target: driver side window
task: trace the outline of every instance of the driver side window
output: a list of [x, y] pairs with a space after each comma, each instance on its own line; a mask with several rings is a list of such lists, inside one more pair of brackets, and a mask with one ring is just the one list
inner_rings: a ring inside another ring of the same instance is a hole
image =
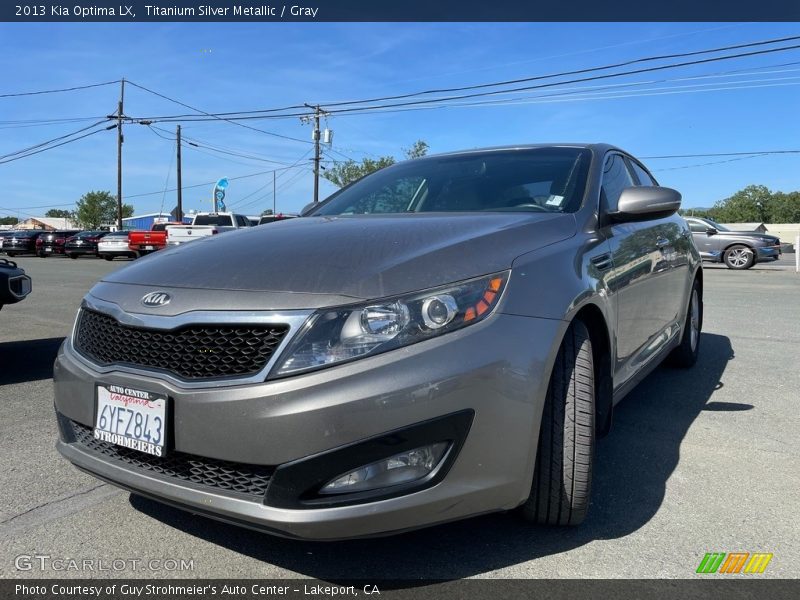
[[708, 229], [711, 226], [703, 222], [695, 221], [688, 221], [689, 227], [692, 232], [698, 232], [705, 233]]

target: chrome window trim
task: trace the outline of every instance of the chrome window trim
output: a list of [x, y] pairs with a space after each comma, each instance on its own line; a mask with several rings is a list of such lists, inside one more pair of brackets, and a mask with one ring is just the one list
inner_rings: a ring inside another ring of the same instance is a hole
[[[310, 310], [262, 311], [191, 311], [172, 316], [125, 312], [118, 304], [88, 296], [81, 302], [81, 308], [76, 315], [68, 346], [71, 356], [93, 370], [102, 374], [119, 373], [150, 377], [166, 381], [178, 388], [187, 389], [214, 388], [265, 383], [268, 374], [286, 347], [300, 330], [302, 326], [315, 311]], [[75, 342], [80, 313], [85, 308], [108, 315], [118, 320], [122, 324], [137, 327], [168, 330], [190, 325], [251, 324], [287, 324], [289, 329], [265, 366], [258, 372], [252, 375], [236, 377], [200, 380], [196, 381], [183, 379], [164, 371], [142, 367], [134, 367], [126, 365], [100, 365], [80, 353], [75, 346]]]

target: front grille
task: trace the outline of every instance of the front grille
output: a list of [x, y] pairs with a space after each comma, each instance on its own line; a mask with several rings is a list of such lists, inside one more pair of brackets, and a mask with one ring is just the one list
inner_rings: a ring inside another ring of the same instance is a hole
[[127, 468], [175, 482], [182, 482], [230, 495], [243, 495], [248, 499], [262, 501], [274, 471], [273, 467], [246, 464], [202, 457], [174, 451], [162, 458], [96, 439], [91, 428], [62, 417], [63, 421], [71, 427], [75, 441], [82, 449], [101, 456], [105, 459], [123, 463]]
[[184, 379], [195, 380], [254, 375], [263, 369], [289, 329], [286, 324], [242, 325], [190, 325], [171, 330], [159, 330], [123, 325], [111, 316], [88, 309], [82, 309], [75, 338], [76, 350], [101, 365], [121, 364], [163, 370]]

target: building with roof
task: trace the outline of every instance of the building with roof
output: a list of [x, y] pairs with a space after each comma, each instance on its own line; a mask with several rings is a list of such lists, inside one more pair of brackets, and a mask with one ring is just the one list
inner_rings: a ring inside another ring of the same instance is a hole
[[[122, 219], [123, 229], [126, 230], [149, 230], [154, 223], [172, 221], [173, 218], [170, 213], [162, 212], [150, 213], [141, 215], [137, 215]], [[191, 223], [191, 218], [184, 215], [184, 223]]]
[[38, 217], [31, 217], [17, 223], [13, 229], [41, 229], [49, 231], [77, 229], [80, 229], [79, 225], [73, 220], [68, 218]]

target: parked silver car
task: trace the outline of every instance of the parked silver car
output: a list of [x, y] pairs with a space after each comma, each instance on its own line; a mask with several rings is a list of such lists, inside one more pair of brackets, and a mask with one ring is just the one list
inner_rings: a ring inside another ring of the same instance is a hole
[[679, 192], [659, 186], [639, 161], [613, 146], [564, 144], [477, 150], [422, 158], [383, 169], [335, 193], [305, 216], [173, 248], [105, 276], [84, 299], [72, 333], [60, 349], [55, 365], [55, 403], [60, 430], [59, 451], [76, 466], [108, 482], [196, 513], [286, 536], [319, 539], [349, 538], [401, 531], [488, 512], [515, 509], [540, 524], [580, 524], [588, 509], [595, 439], [608, 431], [614, 405], [666, 357], [685, 368], [694, 364], [699, 351], [703, 285], [701, 261], [685, 221], [677, 215]]
[[709, 219], [697, 217], [685, 217], [692, 233], [695, 244], [703, 260], [714, 262], [723, 262], [728, 268], [741, 270], [750, 268], [760, 261], [773, 261], [779, 259], [781, 254], [781, 240], [775, 236], [759, 232], [733, 231]]

